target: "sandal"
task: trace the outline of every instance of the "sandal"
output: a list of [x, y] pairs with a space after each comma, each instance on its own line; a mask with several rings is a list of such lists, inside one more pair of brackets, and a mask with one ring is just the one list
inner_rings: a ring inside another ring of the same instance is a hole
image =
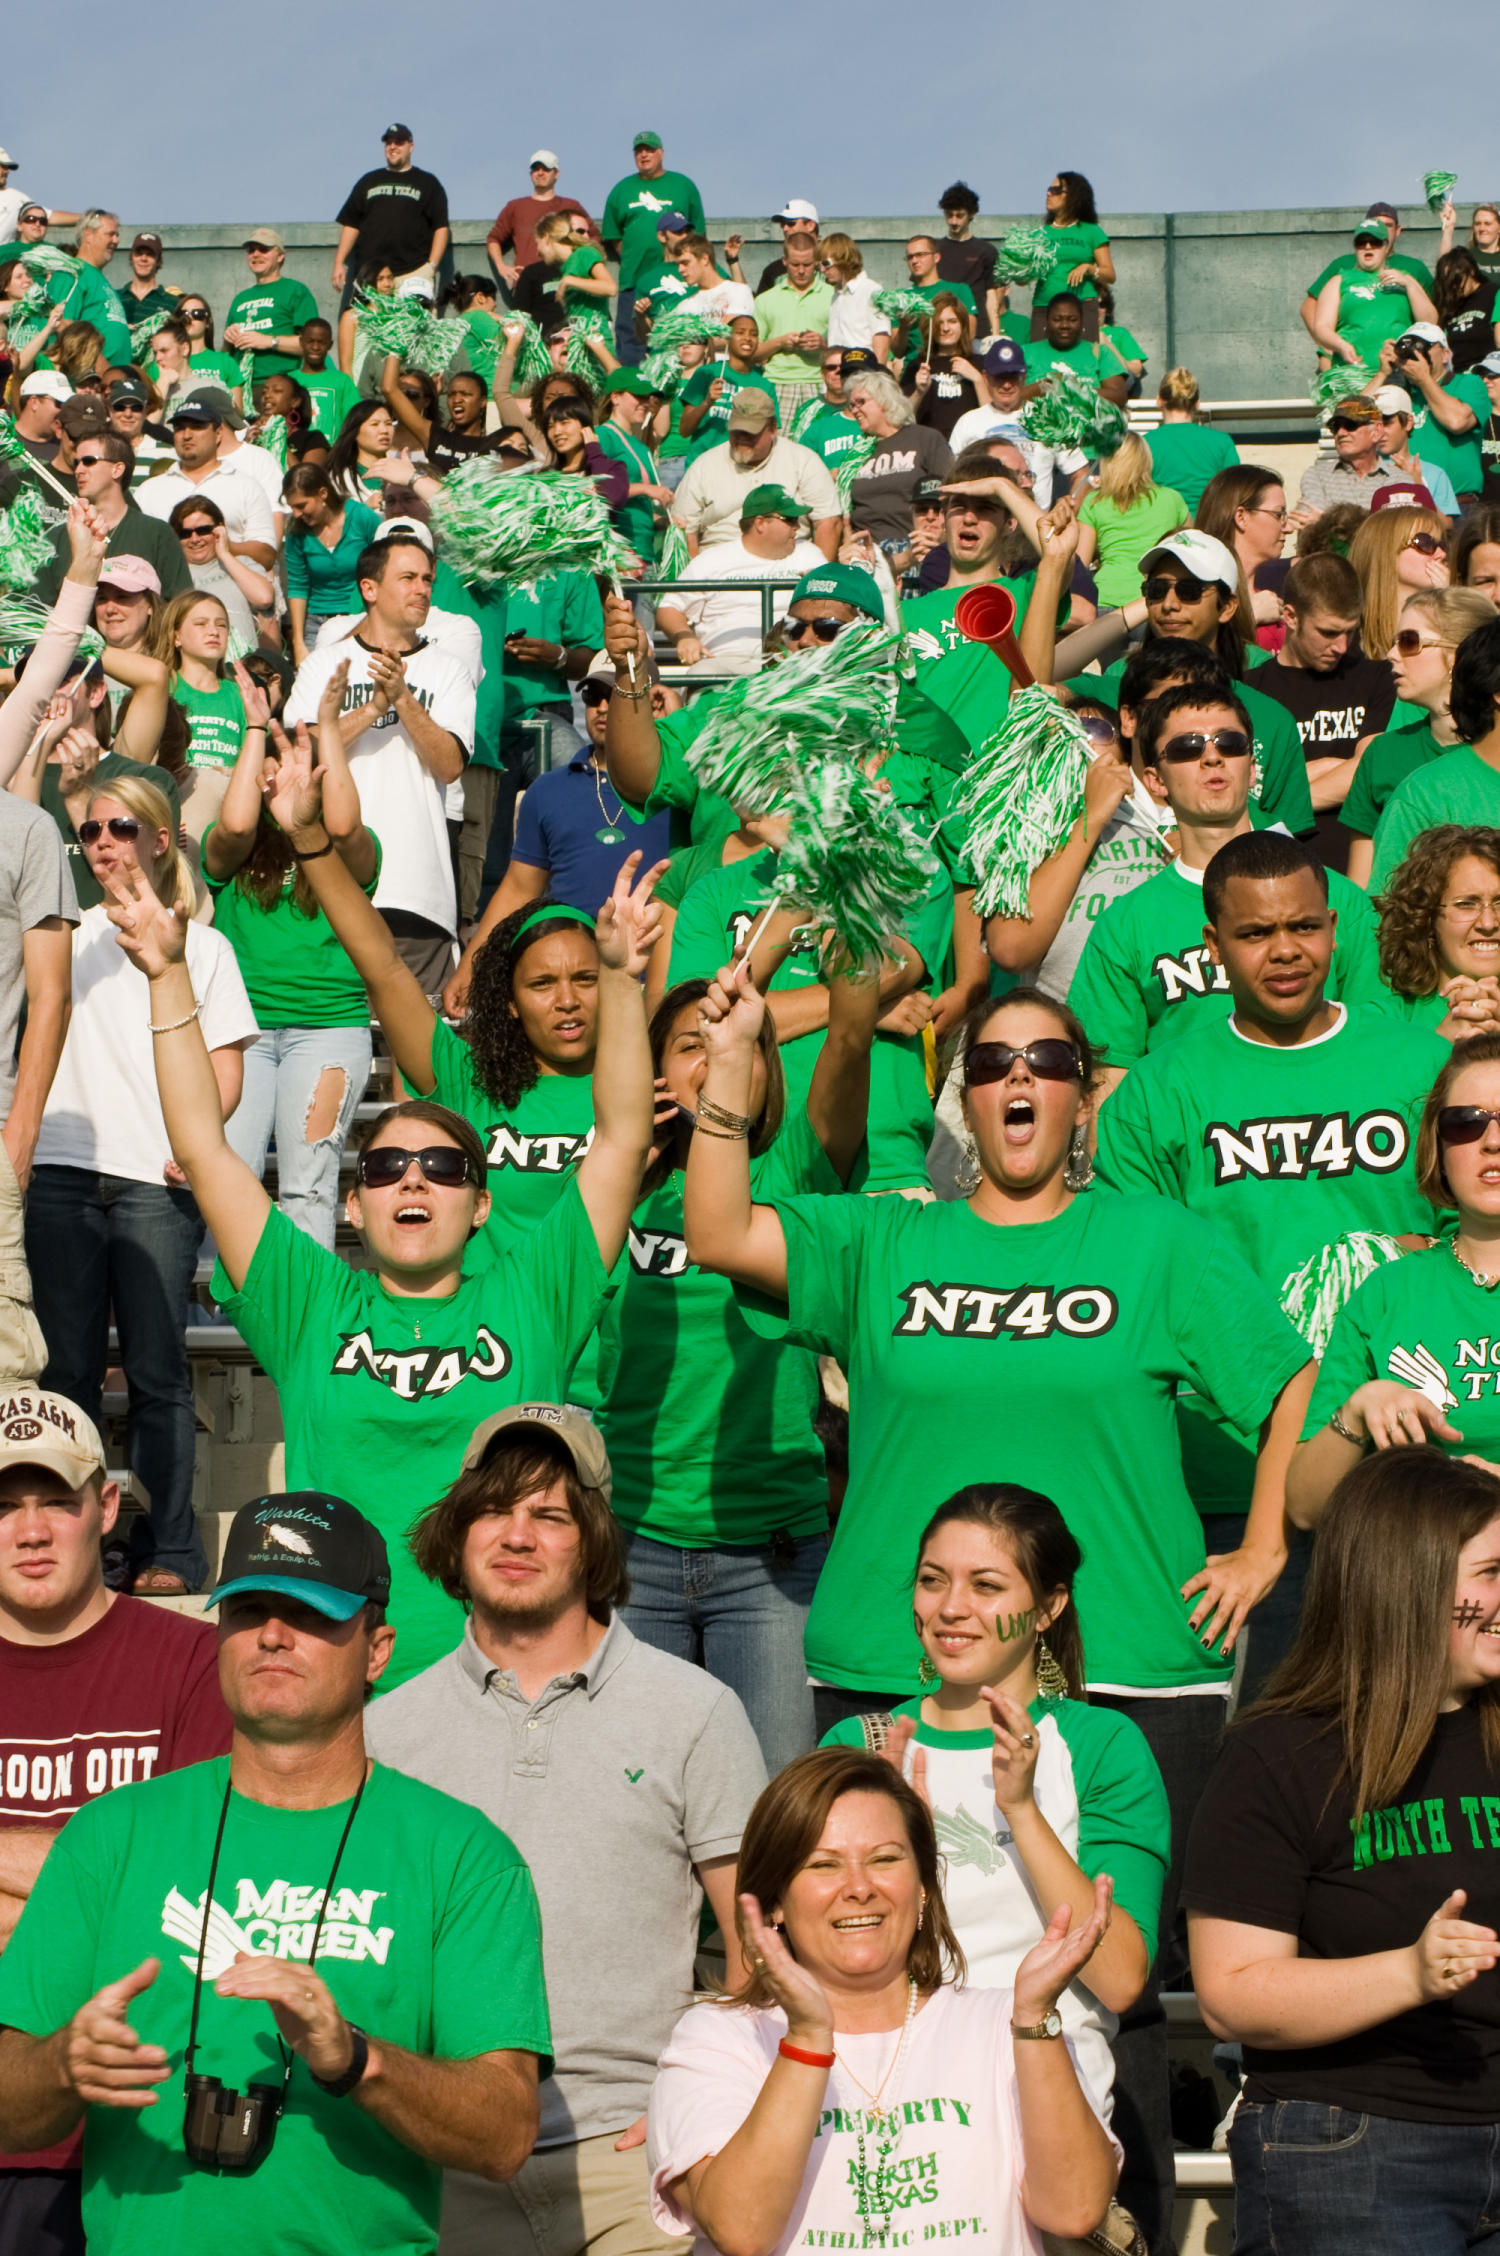
[[183, 1578], [171, 1570], [147, 1566], [137, 1575], [131, 1586], [131, 1594], [139, 1596], [184, 1596], [190, 1594]]

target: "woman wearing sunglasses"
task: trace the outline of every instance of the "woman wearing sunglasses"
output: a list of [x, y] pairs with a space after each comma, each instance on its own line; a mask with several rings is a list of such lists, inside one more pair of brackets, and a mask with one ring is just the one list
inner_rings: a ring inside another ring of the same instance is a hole
[[175, 505], [168, 523], [178, 538], [196, 590], [221, 602], [229, 621], [228, 656], [238, 660], [258, 645], [258, 633], [255, 612], [272, 613], [276, 594], [272, 578], [232, 550], [222, 512], [211, 498], [191, 496]]
[[1372, 653], [1387, 652], [1395, 633], [1400, 608], [1411, 592], [1448, 587], [1449, 571], [1445, 548], [1446, 521], [1435, 511], [1422, 508], [1392, 507], [1369, 512], [1350, 545], [1349, 559], [1359, 577], [1363, 596], [1361, 636], [1365, 648]]
[[[187, 294], [177, 308], [177, 318], [187, 331], [189, 346], [189, 368], [198, 382], [220, 385], [227, 389], [236, 408], [249, 409], [250, 404], [242, 399], [242, 365], [239, 357], [215, 348], [215, 332], [213, 316], [206, 299], [196, 294]], [[190, 384], [185, 389], [196, 388]]]
[[1456, 651], [1466, 635], [1495, 618], [1495, 605], [1478, 591], [1462, 588], [1419, 590], [1406, 596], [1387, 652], [1401, 708], [1409, 717], [1371, 740], [1360, 759], [1339, 817], [1353, 835], [1347, 862], [1348, 875], [1363, 886], [1369, 884], [1375, 831], [1383, 809], [1401, 781], [1458, 744], [1458, 733], [1449, 710], [1449, 694]]
[[[491, 1210], [484, 1145], [470, 1124], [443, 1106], [419, 1099], [388, 1108], [373, 1125], [345, 1208], [370, 1260], [355, 1271], [284, 1217], [227, 1139], [201, 1030], [196, 986], [184, 954], [183, 920], [129, 874], [115, 885], [110, 917], [148, 985], [158, 1086], [171, 1143], [220, 1250], [214, 1289], [278, 1389], [286, 1432], [286, 1483], [345, 1496], [387, 1535], [393, 1564], [391, 1606], [405, 1649], [393, 1672], [400, 1681], [450, 1650], [462, 1625], [457, 1607], [418, 1572], [402, 1539], [415, 1513], [456, 1476], [475, 1425], [510, 1402], [565, 1399], [566, 1372], [598, 1319], [609, 1271], [621, 1253], [653, 1132], [652, 1072], [640, 983], [655, 938], [654, 875], [630, 856], [596, 922], [600, 997], [593, 1142], [543, 1224], [493, 1259], [470, 1244]], [[339, 887], [360, 891], [320, 816], [316, 790], [300, 781], [283, 802], [292, 855], [327, 906]]]
[[[86, 910], [72, 937], [72, 1012], [63, 1053], [47, 1102], [27, 1204], [27, 1243], [37, 1315], [50, 1352], [43, 1383], [75, 1401], [97, 1424], [108, 1361], [108, 1330], [113, 1309], [129, 1400], [130, 1462], [150, 1498], [149, 1516], [130, 1523], [136, 1591], [175, 1596], [204, 1587], [207, 1564], [192, 1508], [195, 1421], [193, 1387], [182, 1335], [204, 1222], [173, 1156], [156, 1091], [147, 997], [121, 953], [105, 903]], [[242, 1087], [243, 1053], [256, 1039], [256, 1025], [230, 942], [211, 927], [191, 921], [196, 897], [191, 872], [177, 848], [171, 808], [160, 789], [135, 775], [95, 784], [77, 830], [90, 872], [106, 894], [127, 880], [180, 933], [201, 1013], [200, 1053], [215, 1113], [233, 1114]]]
[[1500, 617], [1494, 617], [1465, 635], [1454, 656], [1448, 694], [1448, 708], [1458, 741], [1453, 750], [1411, 772], [1398, 784], [1379, 819], [1375, 835], [1370, 883], [1378, 892], [1421, 832], [1443, 822], [1500, 827]]
[[[1299, 1525], [1314, 1525], [1338, 1482], [1370, 1451], [1429, 1444], [1500, 1469], [1500, 1409], [1488, 1360], [1488, 1342], [1495, 1329], [1493, 1289], [1500, 1272], [1500, 1029], [1457, 1040], [1426, 1101], [1416, 1145], [1418, 1185], [1436, 1212], [1457, 1210], [1457, 1231], [1374, 1271], [1336, 1317], [1287, 1482], [1288, 1506]], [[1494, 895], [1495, 873], [1486, 866], [1487, 892]]]

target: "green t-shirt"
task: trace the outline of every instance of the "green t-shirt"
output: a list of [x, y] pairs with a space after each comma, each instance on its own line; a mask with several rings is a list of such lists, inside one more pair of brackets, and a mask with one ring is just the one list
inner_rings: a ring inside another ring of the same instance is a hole
[[502, 764], [500, 746], [504, 712], [505, 637], [511, 627], [509, 590], [503, 586], [492, 586], [466, 580], [439, 556], [434, 569], [433, 602], [436, 607], [458, 613], [472, 620], [479, 629], [483, 672], [477, 689], [472, 766], [497, 768]]
[[[215, 381], [232, 390], [242, 385], [242, 366], [238, 357], [216, 350], [204, 350], [190, 355], [189, 367], [194, 373], [211, 375]], [[248, 415], [250, 405], [247, 401], [246, 410]]]
[[556, 293], [560, 307], [567, 313], [602, 311], [608, 313], [610, 300], [593, 292], [569, 288], [568, 277], [592, 278], [598, 267], [605, 265], [602, 253], [596, 244], [585, 243], [569, 255], [559, 271]]
[[[1309, 287], [1308, 295], [1316, 298], [1329, 280], [1335, 275], [1357, 274], [1360, 270], [1352, 252], [1346, 252], [1328, 263]], [[1385, 262], [1387, 267], [1399, 269], [1416, 277], [1430, 297], [1433, 287], [1433, 275], [1423, 262], [1393, 251]]]
[[1069, 274], [1078, 265], [1094, 262], [1099, 249], [1107, 245], [1109, 238], [1102, 228], [1093, 223], [1078, 222], [1062, 226], [1048, 226], [1046, 230], [1055, 252], [1055, 262], [1052, 271], [1033, 289], [1033, 307], [1043, 307], [1061, 292], [1070, 291], [1081, 299], [1093, 299], [1098, 296], [1094, 278], [1086, 277], [1076, 284], [1069, 281]]
[[[1202, 875], [1174, 863], [1109, 907], [1089, 933], [1067, 996], [1109, 1066], [1131, 1068], [1145, 1055], [1205, 1024], [1228, 1017], [1232, 1004], [1224, 968], [1211, 962], [1203, 937], [1204, 919]], [[1329, 872], [1330, 900], [1338, 921], [1327, 994], [1352, 1006], [1387, 997], [1379, 975], [1375, 917], [1366, 893], [1339, 872]]]
[[[288, 867], [278, 899], [269, 909], [239, 882], [238, 874], [218, 879], [209, 872], [205, 855], [204, 876], [214, 907], [214, 923], [232, 946], [258, 1026], [263, 1028], [367, 1026], [371, 1009], [364, 984], [320, 907], [309, 916], [295, 901], [296, 865]], [[380, 849], [376, 840], [376, 867], [364, 890], [372, 897], [379, 877]], [[204, 834], [205, 845], [214, 824]]]
[[417, 1094], [433, 1097], [475, 1126], [486, 1146], [492, 1213], [475, 1242], [482, 1262], [507, 1251], [518, 1235], [535, 1229], [552, 1211], [593, 1138], [594, 1123], [592, 1074], [545, 1073], [507, 1109], [484, 1094], [475, 1075], [472, 1048], [440, 1019], [435, 1022], [432, 1043], [433, 1085]]
[[971, 289], [966, 283], [941, 279], [925, 284], [905, 284], [930, 302], [941, 294], [950, 295], [971, 317], [978, 318], [978, 308]]
[[308, 394], [312, 405], [313, 426], [331, 441], [336, 440], [347, 415], [360, 402], [359, 390], [352, 377], [329, 363], [320, 370], [312, 371], [300, 365], [293, 372]]
[[[811, 1426], [820, 1395], [814, 1355], [765, 1340], [747, 1325], [729, 1281], [689, 1262], [684, 1241], [681, 1172], [675, 1172], [636, 1211], [600, 1331], [598, 1416], [614, 1475], [613, 1510], [625, 1527], [684, 1549], [762, 1545], [781, 1532], [800, 1539], [825, 1531], [829, 1495], [825, 1458]], [[805, 1191], [837, 1195], [842, 1188], [804, 1111], [792, 1106], [772, 1147], [751, 1162], [752, 1195], [763, 1203]]]
[[462, 1631], [460, 1608], [418, 1572], [404, 1540], [413, 1518], [455, 1479], [474, 1426], [515, 1401], [562, 1401], [566, 1373], [597, 1321], [607, 1278], [577, 1184], [569, 1182], [545, 1222], [485, 1267], [466, 1272], [455, 1294], [436, 1300], [391, 1294], [371, 1272], [355, 1271], [272, 1209], [238, 1292], [219, 1265], [212, 1289], [278, 1389], [284, 1425], [287, 1489], [313, 1488], [345, 1497], [365, 1512], [387, 1537], [392, 1571], [390, 1617], [398, 1633], [393, 1663], [382, 1682], [388, 1690], [448, 1652]]
[[[199, 2256], [213, 2248], [276, 2250], [276, 2256], [428, 2256], [436, 2245], [442, 2175], [356, 2104], [324, 2094], [298, 2059], [270, 2154], [252, 2174], [219, 2174], [189, 2166], [183, 2153], [184, 2064], [206, 1887], [230, 1766], [223, 1757], [119, 1788], [79, 1810], [55, 1841], [0, 1966], [0, 2019], [36, 2037], [58, 2030], [99, 1989], [154, 1956], [162, 1970], [129, 2009], [141, 2041], [165, 2047], [171, 2074], [147, 2109], [88, 2108], [83, 2161], [83, 2214], [89, 2245], [100, 2256]], [[529, 1870], [514, 1844], [474, 1807], [375, 1763], [342, 1851], [315, 1968], [348, 2018], [377, 2038], [425, 2056], [458, 2060], [508, 2048], [550, 2054], [538, 1908]], [[253, 2080], [282, 2086], [283, 2064], [269, 2007], [216, 1996], [213, 1984], [239, 1950], [304, 1961], [351, 1802], [303, 1810], [231, 1796], [215, 1878], [194, 2067], [243, 2092]]]
[[231, 771], [236, 762], [246, 729], [245, 708], [238, 684], [231, 676], [221, 680], [211, 692], [194, 688], [179, 673], [172, 677], [171, 696], [187, 713], [190, 735], [186, 756], [191, 766]]
[[603, 240], [620, 242], [619, 287], [636, 291], [659, 258], [658, 225], [663, 214], [676, 209], [688, 219], [692, 232], [701, 233], [706, 229], [702, 200], [697, 186], [687, 175], [664, 168], [656, 178], [647, 180], [634, 171], [610, 189], [600, 227]]
[[1158, 484], [1180, 492], [1190, 511], [1195, 511], [1210, 480], [1220, 471], [1239, 462], [1238, 448], [1228, 434], [1203, 423], [1164, 423], [1149, 434], [1147, 442], [1152, 461], [1153, 475]]
[[715, 379], [722, 380], [723, 389], [718, 398], [711, 403], [688, 442], [688, 456], [690, 463], [710, 448], [724, 443], [727, 437], [728, 418], [734, 395], [743, 388], [755, 388], [775, 400], [774, 385], [758, 371], [738, 372], [725, 360], [710, 359], [692, 372], [683, 385], [681, 396], [683, 406], [693, 406], [708, 398]]
[[1409, 773], [1390, 796], [1375, 829], [1370, 891], [1376, 894], [1422, 832], [1437, 825], [1488, 826], [1500, 824], [1500, 773], [1467, 744], [1452, 748]]
[[1055, 348], [1044, 338], [1027, 341], [1023, 348], [1026, 359], [1026, 379], [1030, 384], [1042, 381], [1058, 366], [1097, 382], [1100, 374], [1098, 346], [1086, 339], [1081, 339], [1069, 348]]
[[1447, 1240], [1382, 1266], [1363, 1282], [1338, 1315], [1321, 1364], [1301, 1438], [1307, 1439], [1322, 1428], [1356, 1388], [1371, 1380], [1394, 1380], [1424, 1393], [1440, 1405], [1461, 1438], [1452, 1442], [1431, 1441], [1451, 1456], [1476, 1455], [1492, 1463], [1500, 1457], [1500, 1343], [1494, 1297], [1461, 1267]]
[[[1232, 684], [1250, 719], [1258, 781], [1252, 781], [1251, 804], [1264, 824], [1280, 823], [1296, 835], [1311, 836], [1316, 828], [1299, 729], [1288, 710], [1242, 680]], [[1128, 661], [1121, 659], [1097, 675], [1083, 675], [1061, 685], [1082, 698], [1096, 699], [1113, 707], [1118, 705], [1120, 681]], [[1267, 661], [1271, 654], [1252, 647], [1244, 655], [1247, 670]]]
[[1385, 280], [1380, 272], [1364, 272], [1357, 268], [1340, 276], [1339, 303], [1335, 327], [1338, 336], [1353, 345], [1360, 361], [1372, 369], [1378, 364], [1382, 344], [1403, 334], [1414, 318], [1406, 290]]
[[798, 436], [797, 442], [817, 454], [834, 475], [851, 449], [862, 442], [864, 435], [855, 419], [844, 411], [825, 404], [809, 421]]
[[[319, 310], [310, 289], [303, 283], [284, 274], [272, 282], [253, 282], [233, 297], [225, 319], [225, 329], [241, 326], [276, 336], [288, 336], [300, 330], [308, 320], [317, 318]], [[296, 374], [300, 365], [296, 355], [257, 351], [253, 359], [252, 382], [257, 385], [274, 372]]]
[[[657, 463], [645, 439], [631, 436], [611, 422], [600, 422], [596, 433], [601, 450], [622, 464], [632, 484], [655, 484], [660, 481]], [[644, 496], [627, 497], [614, 511], [615, 527], [650, 571], [655, 557], [656, 504]]]
[[1140, 597], [1142, 590], [1141, 559], [1155, 549], [1168, 534], [1190, 522], [1191, 511], [1184, 497], [1166, 483], [1158, 483], [1124, 509], [1104, 493], [1090, 493], [1078, 513], [1080, 522], [1093, 528], [1097, 541], [1097, 557], [1094, 567], [1100, 608], [1118, 608]]
[[[850, 1481], [805, 1634], [807, 1664], [814, 1679], [859, 1690], [914, 1692], [920, 1650], [910, 1622], [916, 1535], [937, 1505], [967, 1483], [997, 1478], [997, 1437], [1003, 1437], [1003, 1477], [1054, 1496], [1084, 1553], [1075, 1593], [1093, 1686], [1168, 1690], [1224, 1685], [1228, 1665], [1193, 1635], [1180, 1586], [1204, 1565], [1203, 1533], [1183, 1480], [1175, 1422], [1175, 1390], [1185, 1380], [1243, 1429], [1255, 1429], [1308, 1352], [1269, 1295], [1218, 1232], [1172, 1203], [1090, 1190], [1047, 1223], [1000, 1226], [981, 1221], [965, 1202], [810, 1197], [777, 1202], [788, 1252], [790, 1337], [836, 1358], [849, 1377]], [[750, 1320], [776, 1327], [745, 1299]]]
[[68, 322], [85, 321], [101, 332], [105, 361], [122, 369], [132, 363], [127, 311], [119, 295], [100, 270], [84, 262], [73, 275], [58, 270], [47, 277], [44, 290], [50, 303], [64, 305]]
[[[507, 631], [562, 644], [601, 647], [603, 640], [602, 605], [595, 580], [580, 572], [566, 572], [530, 586], [508, 588]], [[548, 706], [571, 712], [567, 682], [554, 667], [522, 662], [506, 651], [503, 669], [504, 728], [508, 733], [529, 714]]]
[[1385, 805], [1403, 778], [1441, 756], [1445, 749], [1436, 740], [1429, 718], [1424, 715], [1422, 721], [1382, 732], [1366, 748], [1338, 817], [1344, 826], [1360, 836], [1372, 838]]
[[1099, 354], [1101, 379], [1122, 375], [1133, 375], [1137, 373], [1124, 365], [1130, 361], [1146, 362], [1149, 357], [1144, 347], [1129, 330], [1119, 325], [1102, 324], [1101, 328]]
[[1425, 399], [1413, 392], [1414, 423], [1410, 444], [1412, 453], [1424, 463], [1446, 472], [1458, 496], [1480, 493], [1483, 481], [1482, 436], [1491, 412], [1485, 381], [1471, 370], [1448, 378], [1441, 387], [1447, 397], [1471, 409], [1476, 419], [1468, 431], [1460, 435], [1451, 434], [1436, 421]]
[[[953, 619], [956, 607], [967, 587], [942, 589], [900, 603], [900, 624], [910, 640], [918, 688], [953, 720], [972, 749], [978, 749], [1004, 721], [1013, 682], [1002, 661], [984, 644], [964, 638]], [[1016, 603], [1015, 632], [1020, 635], [1035, 581], [1027, 574], [1001, 581]]]
[[[923, 1041], [919, 1037], [876, 1035], [871, 1060], [867, 1166], [858, 1166], [851, 1187], [869, 1191], [927, 1186], [926, 1153], [934, 1128]], [[698, 977], [714, 977], [748, 935], [765, 904], [778, 859], [769, 849], [714, 870], [690, 888], [676, 914], [668, 983]], [[941, 869], [905, 935], [922, 956], [929, 989], [939, 984], [951, 937], [953, 896], [947, 873]], [[805, 1111], [810, 1082], [825, 1037], [811, 1032], [781, 1044], [780, 1056], [786, 1078], [788, 1114]], [[810, 943], [788, 955], [771, 981], [773, 993], [817, 985], [821, 976], [816, 946]]]

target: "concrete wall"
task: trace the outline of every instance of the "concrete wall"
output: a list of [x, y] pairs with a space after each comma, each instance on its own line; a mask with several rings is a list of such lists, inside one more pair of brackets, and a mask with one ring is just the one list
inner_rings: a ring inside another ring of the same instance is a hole
[[[1301, 398], [1313, 369], [1313, 352], [1296, 312], [1306, 286], [1330, 258], [1349, 248], [1359, 209], [1328, 209], [1217, 213], [1105, 215], [1118, 273], [1117, 309], [1149, 355], [1148, 387], [1174, 362], [1194, 369], [1206, 400]], [[249, 279], [240, 244], [254, 217], [235, 225], [159, 227], [167, 248], [165, 278], [205, 290], [221, 324], [230, 297]], [[904, 283], [903, 243], [910, 233], [939, 225], [929, 218], [839, 218], [825, 214], [825, 230], [842, 229], [860, 242], [869, 269], [881, 282]], [[307, 282], [330, 318], [336, 306], [328, 278], [337, 230], [328, 222], [284, 223], [289, 271]], [[766, 219], [716, 218], [710, 224], [715, 240], [734, 230], [745, 236], [744, 266], [752, 281], [779, 246], [779, 231]], [[486, 219], [454, 224], [456, 256], [462, 271], [485, 270]], [[1426, 211], [1414, 208], [1402, 248], [1432, 263], [1438, 234]], [[978, 233], [997, 237], [1013, 224], [1035, 224], [1035, 214], [981, 219]], [[117, 285], [129, 274], [123, 254], [110, 272]], [[154, 224], [148, 218], [129, 221], [122, 231], [126, 244], [137, 226]]]

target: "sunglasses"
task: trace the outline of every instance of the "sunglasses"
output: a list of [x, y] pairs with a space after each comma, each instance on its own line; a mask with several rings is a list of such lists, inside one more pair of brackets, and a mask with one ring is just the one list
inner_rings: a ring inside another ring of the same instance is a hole
[[76, 454], [75, 459], [75, 467], [82, 467], [94, 466], [107, 459], [107, 458], [99, 454]]
[[1459, 1105], [1440, 1108], [1437, 1118], [1438, 1140], [1446, 1145], [1470, 1144], [1480, 1140], [1491, 1122], [1500, 1121], [1500, 1109]]
[[184, 540], [202, 537], [212, 537], [216, 531], [214, 524], [206, 523], [186, 524], [179, 530], [179, 538]]
[[98, 842], [107, 826], [111, 838], [120, 841], [133, 841], [139, 836], [141, 825], [135, 817], [108, 817], [107, 822], [94, 818], [87, 819], [78, 825], [78, 836], [83, 845], [91, 845]]
[[1157, 747], [1155, 761], [1184, 762], [1198, 760], [1210, 744], [1225, 757], [1234, 758], [1249, 756], [1252, 740], [1242, 731], [1231, 727], [1207, 732], [1185, 732], [1171, 737]]
[[[1417, 629], [1401, 629], [1394, 635], [1394, 647], [1404, 657], [1414, 656], [1424, 649], [1453, 647], [1438, 638], [1424, 638]], [[1415, 546], [1415, 541], [1409, 545]]]
[[1404, 546], [1425, 556], [1433, 557], [1443, 554], [1443, 545], [1440, 539], [1429, 532], [1419, 531], [1412, 536]]
[[210, 317], [206, 306], [184, 306], [179, 310], [183, 319], [190, 320], [206, 320]]
[[364, 1150], [357, 1160], [356, 1175], [360, 1185], [373, 1188], [389, 1188], [401, 1182], [414, 1160], [427, 1181], [440, 1187], [457, 1188], [474, 1179], [472, 1163], [466, 1152], [452, 1145], [433, 1146], [412, 1150], [397, 1146], [383, 1145]]
[[822, 644], [832, 644], [847, 622], [825, 617], [811, 619], [799, 619], [788, 617], [783, 623], [783, 637], [789, 642], [800, 641], [806, 633], [813, 633]]
[[1346, 433], [1368, 429], [1379, 417], [1355, 418], [1336, 416], [1330, 420], [1329, 429], [1332, 434]]
[[1106, 745], [1116, 741], [1118, 732], [1114, 724], [1103, 715], [1095, 714], [1077, 715], [1082, 732], [1091, 742]]
[[964, 1069], [966, 1086], [972, 1087], [1005, 1081], [1018, 1058], [1023, 1060], [1036, 1078], [1061, 1081], [1082, 1080], [1082, 1066], [1078, 1052], [1070, 1042], [1062, 1038], [1042, 1038], [1018, 1048], [998, 1040], [971, 1045], [966, 1055]]
[[114, 397], [109, 402], [111, 412], [115, 414], [123, 413], [145, 415], [146, 411], [145, 403], [133, 399]]
[[1190, 574], [1183, 573], [1175, 579], [1161, 574], [1153, 575], [1145, 580], [1143, 588], [1144, 597], [1148, 605], [1162, 603], [1173, 590], [1184, 604], [1198, 603], [1211, 588], [1217, 594], [1222, 593], [1217, 583], [1207, 583]]

